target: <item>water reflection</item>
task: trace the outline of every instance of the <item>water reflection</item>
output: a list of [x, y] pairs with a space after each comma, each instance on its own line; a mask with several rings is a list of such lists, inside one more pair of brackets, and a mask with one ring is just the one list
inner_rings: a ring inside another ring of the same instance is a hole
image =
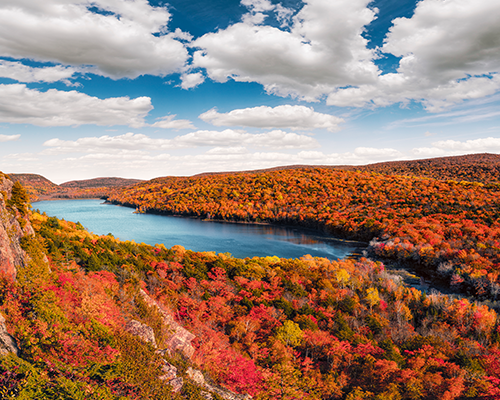
[[177, 217], [148, 214], [134, 214], [133, 209], [105, 204], [98, 200], [60, 200], [33, 203], [33, 208], [37, 208], [51, 216], [55, 216], [71, 221], [79, 221], [88, 230], [97, 234], [111, 234], [123, 240], [132, 240], [153, 245], [161, 243], [168, 247], [179, 245], [195, 251], [214, 251], [218, 253], [230, 253], [235, 257], [241, 258], [257, 256], [276, 256], [286, 258], [297, 258], [306, 254], [333, 259], [346, 257], [357, 249], [357, 244], [333, 239], [313, 232], [309, 233], [299, 229], [277, 226], [254, 224], [226, 223]]

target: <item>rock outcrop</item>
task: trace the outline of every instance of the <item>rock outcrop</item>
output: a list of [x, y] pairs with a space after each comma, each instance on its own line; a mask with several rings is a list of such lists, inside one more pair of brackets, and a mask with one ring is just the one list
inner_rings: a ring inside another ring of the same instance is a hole
[[203, 395], [207, 399], [211, 399], [213, 398], [210, 392], [214, 393], [226, 400], [250, 400], [253, 398], [247, 394], [243, 395], [237, 394], [221, 387], [217, 385], [211, 384], [206, 381], [204, 376], [202, 372], [198, 370], [194, 369], [190, 367], [187, 371], [187, 376], [200, 386], [206, 389], [208, 391]]
[[157, 346], [153, 328], [147, 325], [135, 320], [130, 320], [125, 327], [126, 330], [133, 335], [138, 337], [146, 343], [150, 343], [156, 348]]
[[14, 353], [18, 356], [19, 351], [17, 346], [14, 340], [7, 331], [5, 323], [5, 318], [0, 313], [0, 356], [6, 355], [9, 353]]
[[[167, 348], [157, 350], [157, 354], [162, 355], [176, 353], [181, 353], [186, 357], [191, 358], [195, 350], [191, 343], [195, 336], [176, 322], [171, 314], [157, 302], [148, 295], [144, 290], [140, 289], [140, 294], [145, 303], [149, 306], [157, 309], [162, 317], [164, 323], [171, 333], [166, 342]], [[212, 400], [215, 394], [226, 400], [252, 400], [251, 396], [237, 394], [217, 385], [207, 382], [202, 372], [193, 368], [189, 367], [187, 371], [187, 377], [204, 389], [201, 394], [206, 400]], [[184, 382], [183, 378], [179, 376], [177, 368], [163, 359], [164, 364], [162, 367], [163, 374], [158, 377], [167, 384], [171, 385], [174, 392], [179, 392], [182, 388]], [[130, 320], [126, 326], [126, 330], [132, 334], [157, 347], [153, 329], [147, 325], [135, 320]]]
[[[0, 271], [12, 279], [16, 278], [18, 268], [26, 266], [28, 257], [20, 245], [20, 239], [25, 235], [30, 235], [34, 234], [33, 228], [26, 217], [20, 217], [13, 209], [8, 207], [8, 203], [12, 195], [13, 182], [0, 172]], [[19, 219], [23, 224], [22, 228]]]
[[175, 321], [173, 317], [165, 308], [160, 305], [143, 290], [141, 288], [140, 292], [141, 296], [146, 304], [157, 309], [161, 315], [164, 324], [169, 330], [171, 332], [166, 341], [166, 346], [168, 350], [177, 353], [181, 353], [188, 358], [191, 358], [195, 350], [191, 343], [191, 342], [195, 337], [195, 335], [188, 331]]

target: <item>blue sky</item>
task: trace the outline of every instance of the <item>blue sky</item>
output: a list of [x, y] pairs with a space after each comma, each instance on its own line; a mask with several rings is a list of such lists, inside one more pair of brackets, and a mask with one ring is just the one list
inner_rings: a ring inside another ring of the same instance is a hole
[[500, 2], [488, 0], [310, 0], [219, 0], [207, 1], [87, 0], [3, 0], [0, 5], [0, 170], [8, 173], [37, 172], [57, 183], [75, 179], [111, 176], [148, 179], [168, 175], [190, 175], [203, 172], [245, 170], [295, 164], [342, 165], [487, 152], [500, 154]]

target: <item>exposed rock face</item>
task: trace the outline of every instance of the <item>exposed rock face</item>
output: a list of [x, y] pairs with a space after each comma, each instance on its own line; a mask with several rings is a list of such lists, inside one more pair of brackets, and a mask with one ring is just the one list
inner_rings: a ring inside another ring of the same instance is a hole
[[177, 376], [178, 371], [176, 367], [172, 365], [165, 361], [161, 371], [165, 374], [158, 378], [162, 380], [166, 383], [172, 386], [172, 390], [176, 393], [181, 390], [184, 383], [184, 381], [182, 378]]
[[[250, 400], [253, 398], [247, 394], [243, 395], [237, 394], [221, 387], [217, 385], [210, 384], [205, 380], [204, 376], [201, 371], [194, 369], [190, 367], [187, 371], [187, 376], [195, 382], [206, 389], [210, 392], [215, 393], [221, 397], [226, 400]], [[212, 398], [209, 392], [204, 395], [206, 399]]]
[[[163, 319], [163, 323], [169, 328], [171, 334], [167, 340], [167, 349], [158, 349], [156, 353], [162, 355], [173, 352], [181, 353], [187, 357], [191, 358], [195, 350], [191, 343], [195, 336], [177, 323], [164, 307], [159, 304], [147, 294], [144, 290], [140, 289], [140, 294], [146, 304], [157, 309], [160, 313]], [[201, 371], [194, 369], [190, 367], [187, 371], [187, 376], [197, 384], [205, 389], [201, 394], [206, 400], [213, 400], [212, 392], [226, 400], [251, 400], [252, 396], [236, 394], [220, 386], [208, 383]], [[172, 390], [176, 393], [180, 391], [184, 383], [183, 377], [178, 376], [178, 369], [163, 359], [162, 374], [159, 379], [172, 386]], [[153, 329], [147, 325], [135, 320], [130, 320], [125, 327], [128, 332], [157, 347]]]
[[23, 229], [17, 219], [15, 214], [10, 211], [7, 207], [7, 201], [11, 198], [13, 182], [9, 180], [0, 172], [0, 271], [15, 280], [17, 273], [17, 269], [27, 264], [27, 255], [20, 246], [20, 238], [25, 235], [30, 235], [34, 234], [33, 228], [27, 219]]
[[175, 321], [172, 315], [162, 307], [143, 290], [141, 288], [140, 293], [145, 303], [152, 307], [154, 307], [159, 311], [162, 316], [164, 324], [168, 327], [171, 333], [167, 340], [167, 348], [171, 351], [181, 353], [185, 356], [190, 359], [195, 351], [194, 347], [191, 345], [191, 341], [195, 338], [195, 335], [188, 331]]
[[156, 342], [153, 328], [152, 328], [147, 325], [135, 320], [130, 320], [125, 327], [126, 330], [133, 335], [138, 337], [145, 342], [150, 343], [156, 348], [157, 346]]
[[5, 318], [0, 313], [0, 355], [5, 355], [11, 352], [17, 355], [19, 351], [16, 344], [14, 340], [8, 333], [5, 324]]

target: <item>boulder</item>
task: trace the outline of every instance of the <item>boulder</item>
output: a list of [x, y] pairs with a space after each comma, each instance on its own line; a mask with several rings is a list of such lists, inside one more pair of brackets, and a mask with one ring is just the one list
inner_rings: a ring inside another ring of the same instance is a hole
[[153, 328], [152, 328], [147, 325], [135, 320], [130, 320], [125, 327], [126, 330], [133, 335], [138, 337], [144, 341], [152, 344], [155, 348], [157, 347]]

